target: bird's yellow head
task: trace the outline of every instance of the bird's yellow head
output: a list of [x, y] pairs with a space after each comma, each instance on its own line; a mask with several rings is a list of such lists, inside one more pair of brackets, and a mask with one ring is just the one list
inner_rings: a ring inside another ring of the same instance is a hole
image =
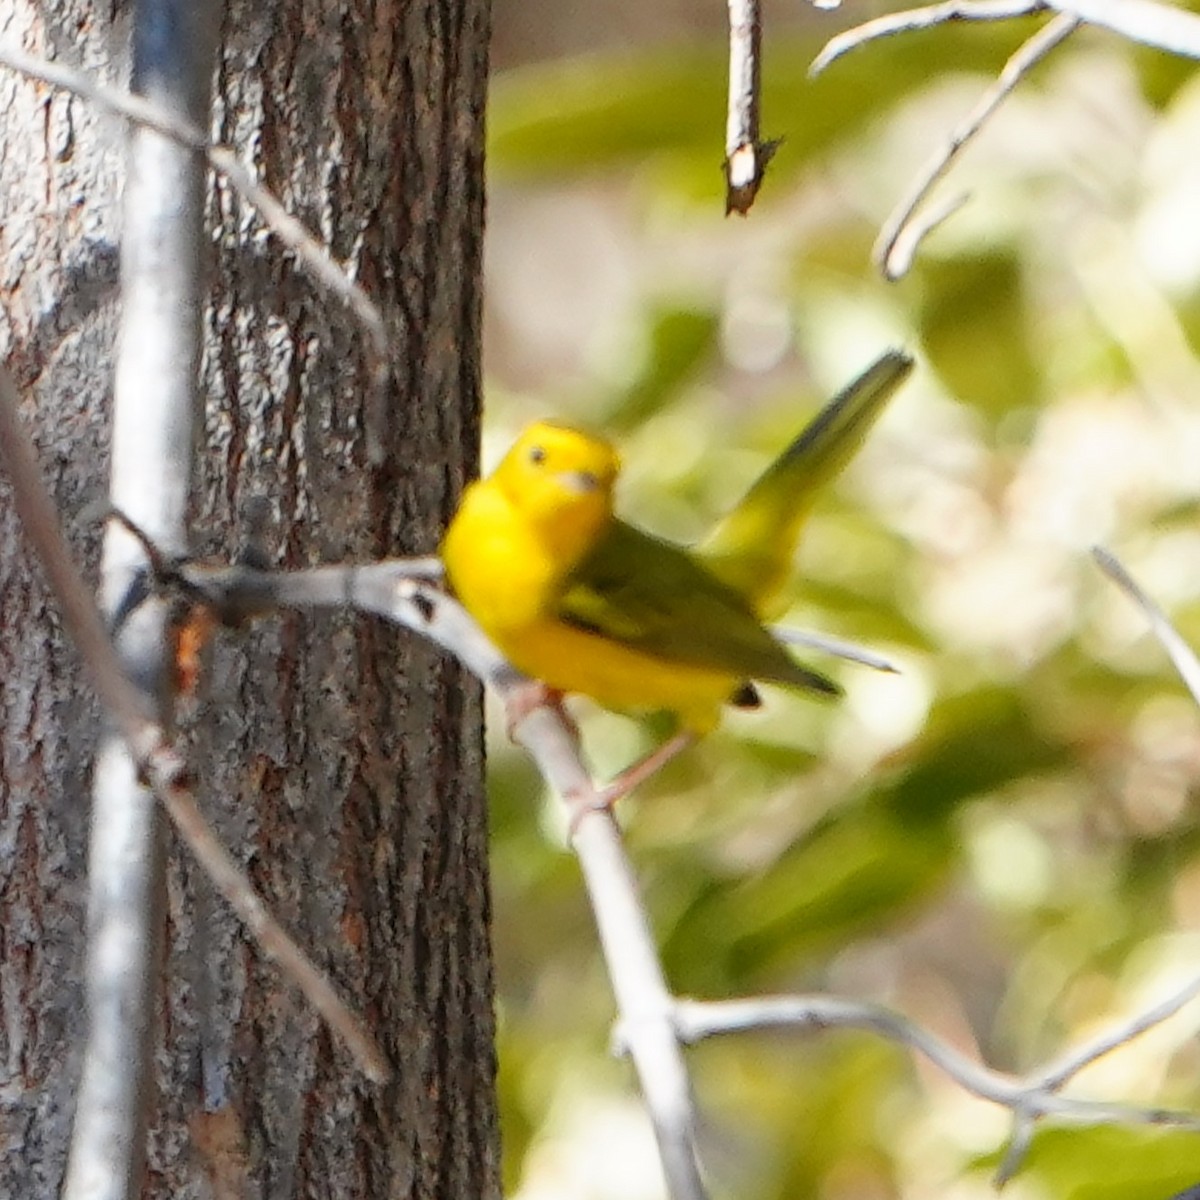
[[512, 505], [557, 549], [577, 548], [582, 554], [611, 518], [613, 486], [619, 469], [619, 458], [613, 447], [600, 437], [550, 422], [539, 422], [528, 427], [509, 450], [492, 476], [492, 482], [501, 488]]

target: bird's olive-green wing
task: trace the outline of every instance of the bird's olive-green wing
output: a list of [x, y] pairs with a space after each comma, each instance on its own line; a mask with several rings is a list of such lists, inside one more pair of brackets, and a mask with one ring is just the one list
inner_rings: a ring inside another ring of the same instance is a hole
[[609, 530], [576, 569], [560, 602], [559, 615], [564, 621], [664, 660], [726, 671], [742, 679], [760, 679], [835, 695], [839, 690], [835, 683], [797, 663], [753, 615], [745, 601], [691, 558], [683, 549], [615, 520]]

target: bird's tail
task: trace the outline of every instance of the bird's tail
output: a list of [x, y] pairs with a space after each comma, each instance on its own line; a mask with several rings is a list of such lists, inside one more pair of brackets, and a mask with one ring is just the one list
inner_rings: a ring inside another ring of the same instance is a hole
[[774, 600], [787, 581], [800, 528], [818, 489], [845, 467], [888, 400], [912, 370], [913, 359], [902, 351], [888, 350], [832, 400], [764, 472], [735, 507], [695, 549], [710, 571], [751, 601], [759, 615], [768, 616]]

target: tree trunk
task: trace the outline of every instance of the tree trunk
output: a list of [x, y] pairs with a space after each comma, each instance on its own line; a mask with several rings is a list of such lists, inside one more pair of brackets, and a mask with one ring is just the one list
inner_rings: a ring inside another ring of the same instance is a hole
[[[486, 1196], [499, 1192], [479, 690], [452, 663], [404, 634], [349, 615], [266, 620], [243, 635], [219, 635], [186, 716], [202, 804], [272, 907], [367, 1019], [398, 1071], [391, 1085], [372, 1087], [256, 950], [179, 846], [171, 846], [165, 991], [148, 1195], [297, 1197]], [[348, 311], [312, 285], [225, 182], [217, 181], [209, 206], [214, 240], [203, 381], [208, 409], [194, 510], [196, 550], [232, 556], [251, 496], [269, 497], [274, 561], [286, 566], [430, 551], [474, 461], [477, 434], [487, 0], [436, 0], [374, 5], [232, 3], [217, 83], [216, 138], [233, 144], [291, 210], [333, 248], [390, 316], [394, 372], [380, 465], [367, 461], [365, 339]], [[10, 515], [0, 489], [0, 1195], [56, 1196], [65, 1160], [80, 1035], [87, 777], [99, 718]], [[124, 139], [119, 125], [80, 102], [8, 74], [0, 76], [0, 189], [5, 215], [0, 236], [0, 348], [28, 398], [44, 465], [75, 543], [94, 576], [100, 533], [85, 507], [101, 495], [117, 271], [116, 191]], [[2, 37], [122, 80], [128, 77], [124, 12], [61, 0], [51, 5], [13, 4]]]

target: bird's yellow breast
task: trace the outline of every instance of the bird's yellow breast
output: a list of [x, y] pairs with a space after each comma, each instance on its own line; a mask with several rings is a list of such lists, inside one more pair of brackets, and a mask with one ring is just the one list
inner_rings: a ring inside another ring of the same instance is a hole
[[605, 707], [621, 710], [669, 710], [678, 713], [686, 727], [702, 733], [715, 726], [721, 706], [741, 681], [726, 672], [663, 660], [566, 623], [557, 617], [557, 605], [571, 568], [544, 541], [502, 489], [485, 480], [469, 487], [444, 539], [441, 554], [451, 586], [464, 606], [514, 668], [558, 691], [587, 694]]
[[469, 487], [442, 543], [441, 555], [450, 583], [461, 602], [487, 634], [499, 644], [505, 631], [525, 628], [540, 619], [561, 586], [563, 573], [559, 564], [550, 557], [534, 530], [520, 516], [502, 490], [484, 481]]

